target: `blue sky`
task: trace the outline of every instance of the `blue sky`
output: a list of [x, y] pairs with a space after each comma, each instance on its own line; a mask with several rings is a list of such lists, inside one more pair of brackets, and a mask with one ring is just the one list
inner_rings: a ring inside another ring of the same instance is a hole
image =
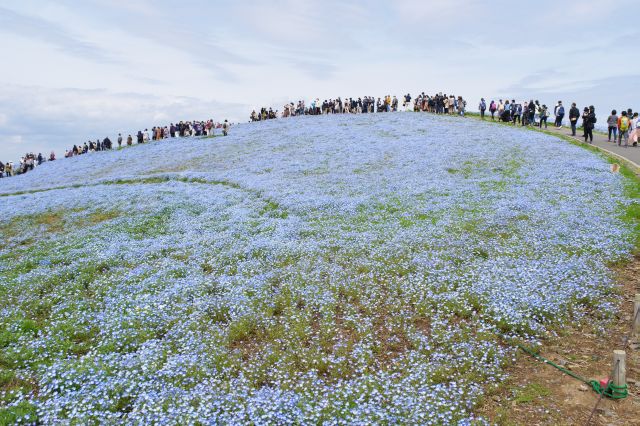
[[628, 0], [536, 1], [416, 0], [372, 1], [300, 1], [110, 0], [60, 1], [0, 0], [0, 161], [15, 160], [26, 151], [47, 153], [53, 149], [60, 154], [75, 143], [123, 134], [176, 120], [205, 119], [245, 121], [252, 109], [264, 105], [280, 108], [286, 101], [302, 99], [444, 91], [465, 96], [474, 108], [480, 97], [491, 98], [539, 99], [549, 105], [560, 99], [594, 105], [601, 116], [614, 107], [640, 107], [640, 61], [637, 52], [640, 28], [637, 3]]

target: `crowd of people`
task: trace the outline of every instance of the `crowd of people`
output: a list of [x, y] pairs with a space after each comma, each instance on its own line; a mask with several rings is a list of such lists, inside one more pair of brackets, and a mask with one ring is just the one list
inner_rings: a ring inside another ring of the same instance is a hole
[[[355, 98], [338, 98], [321, 101], [317, 98], [308, 105], [302, 100], [284, 105], [282, 112], [265, 107], [261, 108], [258, 114], [254, 109], [249, 117], [251, 122], [305, 115], [352, 114], [389, 112], [396, 112], [400, 110], [400, 100], [395, 96], [387, 95], [383, 97], [366, 96]], [[412, 101], [411, 95], [407, 94], [401, 97], [402, 107], [405, 111], [425, 111], [440, 114], [455, 114], [464, 115], [466, 108], [466, 102], [461, 96], [457, 97], [440, 93], [433, 95], [427, 95], [423, 92]]]
[[[618, 117], [617, 111], [613, 110], [607, 120], [608, 132], [608, 141], [615, 143], [617, 142], [618, 146], [623, 146], [628, 147], [630, 140], [632, 146], [637, 147], [640, 137], [640, 120], [638, 112], [633, 112], [632, 109], [627, 109], [626, 111], [622, 110]], [[625, 145], [621, 145], [623, 141]]]
[[[264, 106], [258, 113], [254, 109], [249, 117], [251, 122], [306, 115], [352, 114], [395, 112], [400, 110], [400, 101], [404, 111], [425, 112], [437, 114], [465, 116], [467, 104], [463, 97], [440, 93], [429, 95], [423, 92], [414, 98], [409, 94], [399, 97], [387, 95], [383, 97], [366, 96], [355, 98], [338, 98], [321, 101], [317, 98], [311, 101], [308, 105], [302, 100], [284, 105], [282, 112]], [[222, 123], [211, 120], [204, 121], [182, 121], [139, 131], [133, 137], [130, 133], [126, 138], [119, 133], [115, 143], [108, 137], [75, 145], [66, 151], [64, 157], [68, 158], [98, 151], [105, 151], [132, 145], [147, 143], [151, 141], [180, 137], [215, 136], [216, 129], [221, 129], [222, 135], [227, 136], [231, 126], [227, 119]], [[511, 100], [491, 100], [488, 104], [484, 98], [479, 101], [478, 109], [482, 120], [486, 119], [487, 109], [492, 119], [515, 125], [543, 127], [548, 128], [548, 119], [553, 116], [555, 128], [562, 128], [567, 113], [562, 101], [558, 101], [551, 112], [549, 108], [537, 100], [518, 102]], [[640, 120], [637, 112], [627, 109], [618, 114], [616, 110], [612, 111], [606, 122], [608, 129], [608, 141], [624, 147], [632, 146], [637, 147], [640, 136]], [[582, 113], [573, 102], [568, 112], [569, 124], [572, 136], [576, 136], [580, 119], [585, 142], [593, 143], [593, 132], [597, 119], [594, 106], [584, 107]], [[40, 152], [37, 156], [32, 153], [25, 154], [17, 166], [10, 162], [4, 163], [0, 161], [0, 178], [29, 172], [46, 161], [56, 161], [56, 154], [52, 151], [47, 159]]]
[[[488, 105], [483, 97], [479, 104], [479, 108], [481, 119], [485, 119], [485, 114], [488, 109], [492, 119], [523, 126], [534, 126], [548, 128], [547, 121], [550, 116], [549, 108], [537, 100], [531, 100], [518, 103], [514, 100], [500, 100], [496, 103], [493, 99]], [[637, 147], [640, 134], [640, 121], [637, 113], [630, 108], [618, 115], [615, 109], [607, 119], [608, 133], [608, 141], [616, 143], [620, 146], [628, 147], [630, 140], [632, 146]], [[584, 108], [581, 113], [576, 103], [572, 103], [568, 112], [569, 124], [572, 136], [577, 136], [578, 122], [582, 120], [583, 139], [588, 143], [593, 143], [593, 131], [597, 122], [596, 112], [593, 105]], [[554, 125], [557, 129], [561, 128], [566, 115], [566, 111], [562, 101], [558, 101], [553, 109]]]
[[41, 152], [37, 156], [33, 153], [27, 153], [21, 157], [19, 165], [14, 165], [14, 163], [10, 161], [5, 163], [0, 160], [0, 178], [14, 176], [12, 175], [25, 173], [34, 169], [46, 161], [55, 161], [56, 159], [55, 153], [52, 151], [47, 160]]
[[[130, 133], [125, 139], [120, 132], [116, 140], [118, 150], [124, 146], [131, 146], [135, 143], [141, 144], [162, 139], [205, 136], [214, 137], [217, 129], [220, 129], [223, 136], [227, 136], [232, 124], [227, 120], [221, 123], [211, 120], [205, 121], [181, 121], [176, 124], [172, 123], [167, 126], [155, 126], [150, 129], [140, 130], [135, 135], [135, 139]], [[56, 152], [52, 151], [47, 159], [40, 153], [36, 156], [30, 152], [21, 158], [19, 166], [10, 161], [5, 163], [0, 160], [0, 178], [8, 177], [29, 172], [45, 162], [56, 160]], [[65, 151], [64, 157], [69, 158], [99, 151], [107, 151], [116, 148], [115, 143], [107, 136], [104, 140], [88, 141], [82, 144], [77, 144]]]

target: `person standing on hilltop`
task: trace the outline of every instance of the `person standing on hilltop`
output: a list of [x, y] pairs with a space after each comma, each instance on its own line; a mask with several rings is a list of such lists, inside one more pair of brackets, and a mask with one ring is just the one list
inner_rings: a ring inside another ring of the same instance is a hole
[[227, 136], [230, 128], [230, 125], [227, 119], [226, 118], [222, 126], [223, 136]]
[[540, 116], [539, 128], [542, 128], [543, 122], [546, 130], [547, 128], [548, 109], [545, 104], [544, 104], [540, 107], [539, 118]]
[[133, 139], [131, 135], [129, 134], [127, 138], [127, 141], [126, 142], [128, 146], [131, 146], [133, 142]]
[[632, 146], [637, 147], [640, 134], [640, 120], [638, 112], [635, 112], [631, 121], [631, 125], [633, 126], [633, 132], [630, 132], [629, 137], [630, 138], [632, 142]]
[[[570, 109], [569, 116], [572, 134], [572, 136], [576, 136], [576, 134], [577, 122], [580, 117], [579, 109], [577, 108], [576, 103], [572, 103], [572, 105]], [[588, 112], [588, 108], [585, 107], [585, 111]], [[584, 113], [583, 115], [583, 121], [584, 119]]]
[[516, 122], [521, 123], [522, 108], [522, 104], [516, 104], [516, 100], [512, 100], [510, 106], [511, 104], [511, 112], [510, 121], [511, 119], [513, 125], [516, 125]]
[[625, 142], [624, 147], [628, 147], [628, 140], [629, 134], [630, 120], [627, 114], [627, 111], [622, 111], [621, 115], [618, 119], [617, 128], [618, 126], [618, 146], [620, 146], [623, 138]]
[[479, 108], [481, 119], [483, 120], [485, 119], [486, 103], [484, 98], [481, 98], [481, 100], [479, 104]]
[[555, 127], [559, 129], [560, 128], [562, 127], [562, 123], [565, 113], [564, 106], [562, 105], [562, 101], [558, 101], [558, 102], [554, 109], [555, 121]]
[[122, 145], [123, 139], [121, 134], [119, 132], [117, 141], [118, 145], [119, 150], [120, 149]]
[[497, 110], [497, 106], [494, 100], [492, 100], [489, 107], [490, 114], [491, 112], [492, 121], [495, 121], [495, 114]]
[[536, 122], [535, 120], [536, 108], [536, 107], [540, 105], [536, 105], [533, 100], [530, 100], [530, 101], [528, 105], [528, 124], [535, 126]]
[[411, 96], [408, 92], [404, 97], [405, 101], [405, 105], [404, 103], [405, 109], [405, 111], [410, 111], [411, 109]]
[[615, 143], [617, 139], [617, 134], [618, 126], [617, 128], [618, 119], [617, 112], [616, 110], [612, 110], [611, 114], [608, 118], [607, 120], [608, 130], [608, 142], [612, 142], [612, 134], [613, 136], [613, 142]]
[[457, 102], [458, 106], [458, 112], [460, 116], [465, 117], [466, 105], [466, 101], [461, 97], [463, 96], [458, 96]]
[[[589, 107], [585, 107], [583, 111], [582, 117], [583, 123], [583, 135], [586, 143], [587, 142], [592, 143], [593, 137], [592, 130], [591, 115]], [[589, 142], [589, 135], [591, 138], [591, 142]]]

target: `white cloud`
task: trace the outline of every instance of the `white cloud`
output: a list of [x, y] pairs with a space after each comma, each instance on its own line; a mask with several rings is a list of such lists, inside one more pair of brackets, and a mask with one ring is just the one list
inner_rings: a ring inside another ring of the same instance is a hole
[[[336, 0], [317, 2], [294, 0], [224, 2], [204, 0], [112, 0], [60, 1], [31, 0], [27, 2], [4, 2], [0, 9], [0, 50], [8, 59], [0, 68], [0, 117], [0, 156], [5, 156], [8, 144], [1, 143], [10, 135], [20, 135], [29, 147], [67, 146], [71, 142], [151, 126], [165, 120], [220, 118], [243, 121], [252, 109], [270, 105], [281, 110], [284, 101], [303, 99], [442, 91], [458, 93], [475, 103], [476, 99], [566, 89], [591, 91], [585, 81], [597, 81], [638, 67], [638, 60], [632, 53], [620, 61], [621, 46], [637, 32], [636, 17], [631, 13], [612, 18], [620, 10], [630, 10], [634, 0], [568, 0], [561, 5], [551, 0], [542, 0], [534, 5], [516, 5], [510, 0], [483, 2], [476, 0], [371, 0], [367, 2]], [[607, 97], [619, 97], [613, 90]]]
[[432, 32], [434, 28], [448, 28], [452, 31], [441, 34], [445, 37], [452, 35], [459, 31], [459, 26], [470, 19], [476, 20], [480, 18], [493, 7], [500, 7], [492, 3], [488, 4], [477, 0], [395, 0], [390, 3], [400, 16], [403, 21], [414, 23], [421, 22], [425, 31]]
[[10, 135], [4, 138], [7, 144], [12, 145], [22, 145], [24, 142], [22, 135]]

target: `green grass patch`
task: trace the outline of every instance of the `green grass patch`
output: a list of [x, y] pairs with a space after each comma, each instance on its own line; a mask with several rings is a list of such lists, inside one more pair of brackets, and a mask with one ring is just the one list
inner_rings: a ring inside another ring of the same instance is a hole
[[514, 401], [519, 404], [527, 404], [537, 400], [551, 395], [551, 391], [544, 386], [536, 383], [531, 383], [523, 388], [517, 390]]

